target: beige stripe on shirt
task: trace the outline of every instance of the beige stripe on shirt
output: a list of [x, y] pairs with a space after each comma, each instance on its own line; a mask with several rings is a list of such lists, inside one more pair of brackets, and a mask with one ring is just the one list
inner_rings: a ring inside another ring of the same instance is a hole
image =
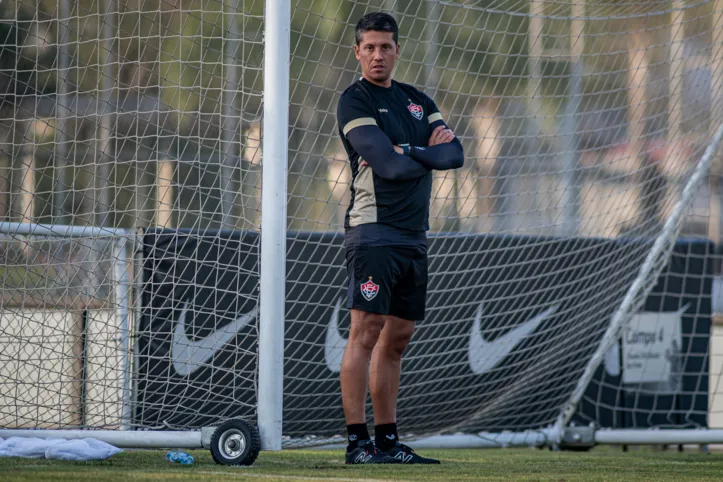
[[371, 125], [377, 125], [376, 119], [369, 117], [361, 118], [355, 119], [349, 122], [343, 127], [342, 131], [345, 136], [353, 129], [357, 127]]

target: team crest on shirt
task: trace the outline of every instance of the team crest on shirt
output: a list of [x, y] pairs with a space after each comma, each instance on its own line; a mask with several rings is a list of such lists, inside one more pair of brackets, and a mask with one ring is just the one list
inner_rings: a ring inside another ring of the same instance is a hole
[[379, 292], [379, 285], [372, 282], [372, 277], [370, 276], [368, 281], [364, 283], [360, 286], [362, 294], [367, 301], [371, 301]]
[[423, 110], [422, 106], [412, 103], [410, 99], [410, 103], [407, 107], [410, 112], [417, 120], [421, 120], [423, 116]]

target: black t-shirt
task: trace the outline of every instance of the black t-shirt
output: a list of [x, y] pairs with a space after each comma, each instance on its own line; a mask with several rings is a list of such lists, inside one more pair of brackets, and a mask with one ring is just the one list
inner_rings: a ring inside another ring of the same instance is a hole
[[433, 176], [431, 171], [415, 179], [390, 181], [377, 175], [370, 169], [359, 169], [360, 157], [346, 136], [354, 128], [367, 125], [377, 125], [389, 138], [394, 145], [426, 146], [433, 129], [443, 124], [442, 117], [433, 101], [425, 94], [410, 85], [393, 81], [391, 87], [386, 88], [373, 84], [362, 78], [345, 90], [340, 99], [337, 112], [339, 133], [350, 160], [352, 172], [351, 197], [345, 219], [346, 239], [352, 244], [389, 245], [399, 244], [404, 245], [426, 243], [426, 232], [429, 228], [430, 200]]

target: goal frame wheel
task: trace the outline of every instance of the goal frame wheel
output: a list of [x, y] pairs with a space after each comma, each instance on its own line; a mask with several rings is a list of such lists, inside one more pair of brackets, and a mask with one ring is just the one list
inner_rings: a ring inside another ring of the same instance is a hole
[[215, 462], [222, 465], [243, 465], [248, 466], [253, 464], [258, 456], [260, 451], [260, 437], [258, 429], [256, 426], [240, 419], [233, 419], [223, 423], [216, 428], [211, 438], [210, 451]]

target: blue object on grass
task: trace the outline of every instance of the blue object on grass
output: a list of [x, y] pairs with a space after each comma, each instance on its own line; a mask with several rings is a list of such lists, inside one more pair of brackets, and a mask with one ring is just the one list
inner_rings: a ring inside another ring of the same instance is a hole
[[169, 451], [166, 455], [167, 460], [173, 463], [180, 463], [185, 465], [189, 465], [194, 463], [194, 458], [186, 452], [173, 451]]

